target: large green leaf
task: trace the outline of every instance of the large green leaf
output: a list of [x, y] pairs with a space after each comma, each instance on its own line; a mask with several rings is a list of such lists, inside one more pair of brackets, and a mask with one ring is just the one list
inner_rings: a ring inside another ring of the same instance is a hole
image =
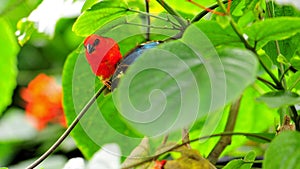
[[182, 39], [175, 41], [166, 43], [156, 48], [146, 51], [128, 70], [125, 75], [120, 81], [118, 89], [114, 94], [115, 101], [120, 112], [131, 126], [147, 136], [153, 136], [168, 131], [173, 131], [183, 127], [189, 125], [197, 119], [204, 116], [209, 112], [213, 112], [218, 110], [240, 95], [246, 87], [252, 83], [255, 79], [257, 67], [257, 61], [254, 55], [250, 52], [246, 50], [235, 48], [225, 48], [216, 52], [215, 49], [204, 34], [197, 28], [192, 26], [187, 29]]
[[124, 16], [129, 13], [128, 7], [127, 6], [123, 0], [115, 0], [111, 1], [109, 0], [104, 0], [92, 6], [92, 8], [85, 11], [76, 21], [73, 26], [73, 31], [77, 34], [82, 36], [86, 36], [91, 34], [98, 30], [101, 27], [109, 22], [121, 17]]
[[17, 54], [19, 50], [19, 47], [17, 43], [15, 38], [14, 33], [7, 22], [4, 19], [0, 18], [0, 49], [1, 53], [0, 62], [0, 75], [1, 73], [0, 82], [0, 87], [2, 90], [0, 97], [0, 115], [11, 102], [14, 89], [16, 87], [17, 67]]
[[265, 154], [265, 158], [263, 162], [263, 169], [300, 169], [299, 160], [300, 162], [300, 151], [298, 151], [300, 148], [300, 134], [297, 132], [293, 132], [287, 131], [282, 133], [281, 133], [272, 141], [267, 150]]
[[287, 92], [280, 91], [276, 92], [270, 92], [263, 95], [256, 100], [264, 102], [271, 108], [276, 108], [284, 106], [292, 105], [295, 104], [300, 103], [300, 98], [298, 94], [291, 92]]
[[245, 29], [244, 33], [247, 35], [252, 45], [256, 44], [257, 49], [259, 49], [265, 45], [270, 41], [277, 40], [283, 40], [288, 38], [300, 32], [300, 18], [298, 17], [278, 17], [276, 18], [270, 18], [260, 22], [257, 22]]

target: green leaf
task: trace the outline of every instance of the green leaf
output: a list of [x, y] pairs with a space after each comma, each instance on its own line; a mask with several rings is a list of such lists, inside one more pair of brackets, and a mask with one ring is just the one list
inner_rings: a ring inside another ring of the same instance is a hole
[[292, 57], [290, 61], [291, 65], [298, 70], [300, 69], [300, 57], [296, 55], [297, 56]]
[[166, 131], [174, 131], [190, 124], [197, 119], [202, 117], [209, 112], [214, 112], [223, 107], [231, 101], [239, 96], [247, 86], [254, 82], [257, 68], [257, 61], [254, 55], [250, 52], [246, 50], [234, 48], [225, 48], [216, 52], [213, 46], [201, 31], [195, 27], [189, 27], [183, 37], [183, 39], [163, 44], [151, 50], [145, 51], [128, 70], [121, 80], [117, 91], [113, 93], [118, 109], [125, 118], [128, 123], [144, 135], [151, 136], [159, 134]]
[[242, 159], [234, 159], [236, 160], [231, 160], [226, 166], [225, 165], [223, 169], [240, 169], [240, 168], [244, 163]]
[[239, 38], [230, 25], [225, 28], [223, 28], [218, 22], [214, 21], [202, 21], [195, 24], [210, 40], [213, 45], [216, 46], [221, 46], [225, 45], [232, 46], [243, 46]]
[[278, 62], [288, 66], [290, 65], [289, 62], [286, 57], [281, 54], [279, 54], [277, 58], [277, 60]]
[[300, 82], [299, 84], [300, 80], [300, 71], [298, 71], [292, 75], [288, 78], [287, 83], [290, 91], [291, 90], [294, 88], [299, 89], [300, 87]]
[[291, 92], [277, 91], [279, 92], [270, 92], [265, 94], [258, 98], [256, 99], [259, 101], [264, 102], [271, 108], [276, 108], [280, 107], [285, 106], [296, 104], [300, 102], [300, 98], [298, 94]]
[[[114, 142], [118, 144], [122, 151], [122, 155], [128, 155], [133, 148], [139, 143], [139, 139], [133, 139], [139, 137], [132, 128], [129, 128], [123, 121], [114, 105], [111, 95], [107, 95], [106, 97], [102, 96], [97, 100], [98, 102], [93, 104], [85, 115], [80, 121], [72, 132], [72, 136], [76, 142], [77, 145], [84, 155], [89, 158], [105, 144]], [[69, 125], [84, 106], [87, 102], [101, 86], [100, 81], [92, 72], [84, 56], [84, 53], [77, 50], [69, 55], [64, 67], [63, 76], [64, 110]]]
[[124, 2], [123, 0], [114, 0], [112, 1], [108, 0], [104, 0], [92, 6], [92, 8], [87, 10], [81, 15], [78, 18], [74, 24], [72, 30], [77, 34], [81, 36], [86, 36], [91, 34], [95, 32], [104, 25], [108, 23], [129, 13], [128, 7], [127, 6]]
[[17, 84], [16, 80], [17, 74], [17, 54], [19, 50], [19, 47], [16, 41], [14, 34], [7, 21], [1, 18], [0, 19], [0, 49], [2, 57], [0, 57], [0, 75], [1, 73], [0, 82], [0, 87], [2, 90], [0, 97], [0, 116], [9, 104], [10, 105], [12, 100], [13, 92]]
[[300, 134], [297, 132], [286, 131], [286, 132], [281, 133], [272, 141], [267, 150], [265, 154], [265, 158], [263, 162], [263, 169], [300, 169], [299, 160], [300, 162], [300, 151], [296, 151], [300, 149]]
[[263, 47], [265, 45], [270, 41], [277, 40], [283, 40], [288, 38], [300, 32], [300, 18], [298, 17], [279, 17], [275, 18], [270, 18], [263, 21], [257, 22], [245, 29], [244, 33], [247, 35], [251, 44], [254, 45], [254, 43], [257, 43], [256, 48], [259, 49]]
[[223, 169], [251, 169], [251, 167], [253, 163], [247, 163], [253, 161], [254, 161], [256, 156], [256, 153], [254, 151], [250, 151], [244, 158], [245, 159], [236, 159], [229, 162]]
[[100, 0], [86, 0], [81, 10], [81, 12], [85, 11], [93, 6], [95, 3], [99, 1]]
[[232, 15], [235, 16], [242, 16], [243, 14], [243, 10], [246, 6], [245, 5], [245, 0], [241, 0], [241, 2], [240, 0], [237, 6], [236, 6], [232, 12]]
[[247, 154], [244, 158], [245, 165], [244, 163], [240, 168], [241, 169], [251, 169], [252, 165], [253, 165], [252, 161], [254, 161], [256, 157], [256, 155], [255, 151], [251, 151], [248, 153]]

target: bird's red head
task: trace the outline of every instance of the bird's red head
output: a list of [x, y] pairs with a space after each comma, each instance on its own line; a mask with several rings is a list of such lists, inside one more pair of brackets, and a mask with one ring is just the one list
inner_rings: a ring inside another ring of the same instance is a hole
[[122, 56], [120, 52], [118, 44], [112, 39], [110, 38], [101, 37], [101, 36], [93, 34], [86, 38], [84, 42], [84, 45], [86, 49], [86, 52], [85, 52], [87, 60], [91, 67], [95, 75], [100, 77], [101, 80], [107, 80], [112, 76], [115, 71], [116, 67]]

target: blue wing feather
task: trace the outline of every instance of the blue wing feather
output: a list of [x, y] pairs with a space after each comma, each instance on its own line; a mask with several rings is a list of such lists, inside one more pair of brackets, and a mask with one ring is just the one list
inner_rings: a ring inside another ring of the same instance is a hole
[[154, 41], [153, 41], [151, 42], [147, 42], [143, 44], [142, 44], [137, 47], [132, 51], [127, 54], [120, 62], [117, 67], [115, 72], [114, 73], [112, 77], [111, 84], [111, 89], [112, 91], [116, 88], [123, 73], [125, 73], [129, 65], [131, 65], [142, 53], [148, 49], [154, 48], [155, 47], [162, 42]]

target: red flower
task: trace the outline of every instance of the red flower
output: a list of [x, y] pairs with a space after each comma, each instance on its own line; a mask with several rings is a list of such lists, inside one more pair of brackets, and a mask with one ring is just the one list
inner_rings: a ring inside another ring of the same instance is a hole
[[56, 83], [55, 79], [44, 74], [40, 74], [32, 80], [28, 85], [28, 87], [21, 90], [21, 96], [27, 103], [25, 108], [27, 117], [32, 121], [36, 128], [40, 130], [46, 127], [47, 124], [51, 122], [60, 124], [66, 128], [66, 122], [62, 107], [62, 90], [61, 86]]

